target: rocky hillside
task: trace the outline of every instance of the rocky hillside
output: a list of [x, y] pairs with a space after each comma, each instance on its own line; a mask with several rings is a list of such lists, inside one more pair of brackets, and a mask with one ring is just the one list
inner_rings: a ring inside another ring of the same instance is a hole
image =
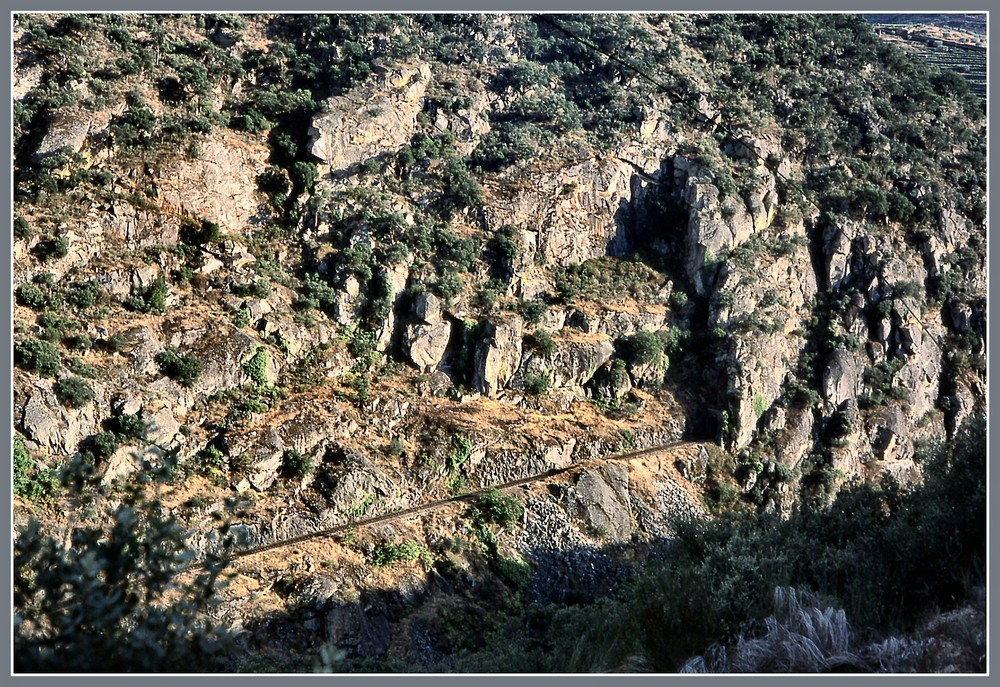
[[[231, 531], [243, 546], [267, 542], [639, 448], [685, 439], [702, 444], [632, 462], [613, 461], [465, 509], [458, 507], [243, 561], [213, 614], [269, 659], [241, 664], [247, 670], [308, 667], [325, 645], [355, 669], [391, 656], [438, 668], [469, 647], [456, 627], [518, 605], [592, 600], [617, 588], [672, 537], [674, 517], [749, 511], [781, 514], [830, 504], [840, 489], [891, 476], [906, 486], [921, 482], [921, 452], [952, 437], [985, 403], [985, 123], [982, 105], [960, 77], [924, 66], [878, 38], [863, 19], [849, 16], [680, 15], [555, 17], [571, 34], [533, 15], [206, 15], [20, 15], [14, 21], [14, 422], [16, 526], [33, 515], [55, 529], [67, 514], [98, 529], [133, 486], [162, 466], [170, 472], [158, 498], [198, 556], [223, 546], [214, 522], [230, 498], [239, 506]], [[91, 476], [82, 494], [59, 485], [66, 465]]]

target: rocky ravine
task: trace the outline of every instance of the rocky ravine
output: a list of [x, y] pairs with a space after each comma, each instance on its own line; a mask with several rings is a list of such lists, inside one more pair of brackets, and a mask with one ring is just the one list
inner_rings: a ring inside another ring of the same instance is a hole
[[[18, 148], [17, 169], [37, 193], [18, 198], [16, 211], [33, 229], [14, 240], [15, 340], [55, 346], [60, 363], [53, 372], [22, 348], [15, 371], [13, 425], [40, 469], [55, 468], [82, 454], [92, 459], [103, 484], [112, 490], [174, 452], [182, 465], [165, 503], [188, 527], [196, 551], [218, 548], [211, 517], [228, 494], [242, 500], [239, 539], [253, 544], [614, 453], [687, 437], [722, 446], [630, 465], [614, 463], [523, 492], [524, 520], [497, 534], [500, 559], [525, 560], [537, 571], [531, 589], [539, 603], [604, 593], [669, 532], [672, 514], [704, 514], [703, 497], [715, 508], [720, 487], [734, 485], [742, 503], [788, 513], [799, 499], [832, 494], [841, 483], [891, 474], [903, 482], [921, 479], [915, 457], [923, 444], [947, 438], [985, 399], [985, 277], [975, 252], [985, 230], [951, 198], [935, 207], [916, 181], [906, 191], [928, 218], [917, 232], [898, 220], [848, 218], [797, 200], [784, 180], [809, 174], [811, 161], [774, 120], [735, 139], [705, 129], [716, 112], [706, 98], [696, 123], [677, 115], [668, 99], [652, 95], [608, 142], [598, 145], [575, 129], [538, 146], [536, 157], [496, 169], [471, 163], [501, 136], [517, 108], [547, 93], [545, 83], [500, 85], [510, 53], [531, 53], [507, 18], [476, 29], [492, 47], [477, 65], [416, 54], [384, 59], [348, 85], [315, 92], [316, 102], [258, 130], [234, 124], [250, 112], [242, 97], [270, 78], [255, 50], [277, 44], [264, 19], [252, 19], [227, 49], [248, 65], [248, 75], [222, 75], [198, 99], [198, 116], [233, 118], [176, 144], [160, 129], [180, 106], [141, 74], [99, 97], [81, 80], [73, 103], [39, 115]], [[301, 636], [282, 625], [288, 647], [314, 646], [317, 634], [357, 655], [384, 655], [405, 633], [418, 646], [419, 621], [398, 615], [424, 597], [475, 590], [488, 569], [468, 513], [457, 510], [358, 535], [352, 543], [316, 544], [242, 568], [221, 613], [253, 634], [270, 632], [261, 617], [309, 606]], [[26, 108], [40, 99], [39, 48], [23, 30], [15, 40], [15, 101]], [[401, 541], [419, 542], [441, 565], [372, 566], [379, 551]], [[159, 143], [138, 154], [125, 143], [143, 107], [160, 120]], [[222, 45], [179, 20], [176, 33], [212, 55]], [[142, 419], [140, 436], [117, 441], [109, 427], [128, 415]], [[67, 402], [64, 383], [84, 376], [93, 396], [85, 402]], [[185, 377], [171, 353], [198, 359], [198, 373]]]

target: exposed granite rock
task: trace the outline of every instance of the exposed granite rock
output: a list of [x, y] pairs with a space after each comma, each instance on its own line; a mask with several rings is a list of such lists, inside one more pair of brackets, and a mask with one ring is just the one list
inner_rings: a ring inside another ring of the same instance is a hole
[[65, 151], [73, 154], [82, 152], [91, 128], [92, 118], [91, 113], [75, 108], [68, 108], [54, 112], [50, 119], [48, 129], [33, 157], [37, 162]]
[[575, 485], [575, 494], [580, 514], [585, 524], [594, 531], [615, 540], [625, 539], [632, 532], [632, 518], [630, 505], [628, 468], [620, 465], [607, 464], [581, 474]]
[[428, 371], [436, 367], [443, 358], [450, 338], [452, 325], [446, 321], [442, 321], [435, 324], [423, 324], [409, 325], [406, 330], [404, 342], [408, 355], [414, 364], [422, 370]]
[[201, 141], [201, 154], [195, 159], [180, 158], [163, 164], [156, 172], [160, 197], [167, 209], [175, 209], [187, 215], [217, 222], [223, 230], [239, 234], [250, 232], [253, 218], [257, 215], [263, 199], [257, 188], [256, 178], [264, 170], [269, 151], [263, 144], [251, 143], [224, 128]]
[[334, 171], [344, 171], [385, 151], [393, 151], [409, 141], [416, 129], [416, 116], [422, 110], [424, 96], [431, 77], [430, 67], [426, 64], [409, 64], [380, 72], [366, 84], [354, 89], [347, 95], [330, 98], [324, 106], [325, 112], [314, 119], [310, 128], [310, 154]]
[[521, 359], [523, 322], [520, 317], [512, 316], [506, 319], [485, 324], [483, 335], [475, 353], [473, 385], [476, 390], [487, 396], [495, 396], [509, 381], [520, 367]]
[[548, 355], [543, 355], [535, 351], [531, 351], [525, 354], [522, 366], [524, 371], [538, 374], [547, 372], [550, 376], [550, 384], [553, 388], [572, 387], [582, 387], [588, 383], [600, 367], [610, 360], [614, 352], [614, 345], [610, 340], [600, 339], [596, 341], [556, 341], [555, 351]]
[[823, 397], [832, 404], [838, 405], [847, 400], [856, 398], [861, 391], [863, 366], [859, 356], [852, 352], [844, 349], [837, 349], [831, 355], [823, 376]]

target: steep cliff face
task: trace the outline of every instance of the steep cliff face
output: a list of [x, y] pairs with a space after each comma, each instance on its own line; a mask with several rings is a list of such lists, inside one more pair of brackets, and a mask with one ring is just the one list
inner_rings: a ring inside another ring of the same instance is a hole
[[[484, 567], [510, 587], [512, 559], [547, 569], [532, 593], [547, 599], [578, 575], [583, 596], [596, 594], [628, 567], [596, 543], [646, 543], [670, 533], [669, 515], [738, 506], [788, 512], [802, 499], [825, 501], [844, 483], [892, 475], [902, 482], [920, 481], [919, 451], [930, 442], [947, 439], [985, 402], [985, 228], [981, 114], [951, 80], [889, 67], [902, 59], [849, 18], [777, 19], [765, 32], [749, 18], [688, 16], [566, 19], [606, 49], [627, 44], [636, 64], [669, 81], [668, 94], [531, 16], [329, 18], [249, 16], [239, 21], [186, 17], [93, 19], [81, 28], [40, 14], [22, 19], [15, 40], [15, 425], [39, 472], [82, 457], [108, 485], [123, 484], [173, 453], [180, 461], [170, 508], [184, 519], [199, 550], [212, 549], [210, 506], [231, 489], [248, 503], [242, 526], [254, 542], [280, 537], [680, 437], [720, 444], [726, 452], [588, 469], [568, 482], [527, 494], [525, 520], [492, 536], [458, 512], [405, 527], [461, 587]], [[279, 604], [321, 598], [316, 617], [354, 653], [388, 653], [389, 609], [358, 617], [344, 604], [361, 589], [400, 582], [380, 566], [394, 531], [384, 528], [337, 553], [350, 563], [336, 575], [303, 559]], [[483, 545], [487, 562], [461, 552], [456, 532]], [[233, 618], [254, 615], [233, 601]], [[264, 566], [278, 575], [284, 560]]]

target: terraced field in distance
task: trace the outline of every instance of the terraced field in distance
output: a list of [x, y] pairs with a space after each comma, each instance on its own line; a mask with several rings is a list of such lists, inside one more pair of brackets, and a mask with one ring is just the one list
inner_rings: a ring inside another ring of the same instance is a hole
[[[919, 56], [935, 67], [951, 70], [966, 78], [973, 92], [985, 102], [986, 96], [986, 46], [985, 27], [970, 21], [958, 24], [953, 20], [943, 25], [923, 23], [913, 24], [903, 22], [902, 17], [917, 17], [921, 15], [895, 15], [901, 18], [894, 22], [885, 18], [894, 15], [867, 15], [882, 38], [901, 46], [906, 50]], [[947, 18], [953, 15], [940, 15]]]

